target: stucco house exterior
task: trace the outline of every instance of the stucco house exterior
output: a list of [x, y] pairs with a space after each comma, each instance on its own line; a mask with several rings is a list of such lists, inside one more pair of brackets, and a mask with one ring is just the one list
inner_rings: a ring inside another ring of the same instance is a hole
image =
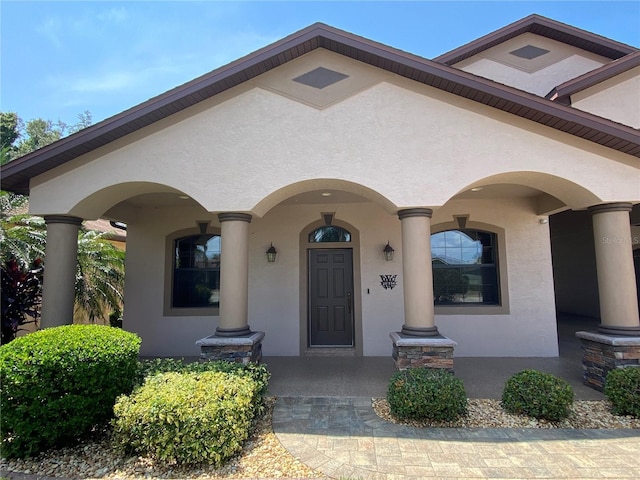
[[[558, 356], [556, 311], [600, 318], [600, 335], [639, 341], [638, 294], [633, 254], [640, 236], [640, 49], [533, 14], [431, 61], [322, 24], [315, 24], [258, 51], [2, 167], [2, 189], [29, 194], [31, 212], [47, 219], [48, 235], [42, 327], [71, 322], [76, 231], [80, 222], [102, 218], [127, 223], [127, 246], [124, 327], [141, 335], [143, 355], [196, 356], [204, 349], [250, 344], [254, 354], [301, 356], [320, 352], [331, 355], [386, 356], [397, 346], [419, 347], [429, 355], [455, 348], [456, 356]], [[405, 366], [412, 358], [396, 354], [396, 361]]]

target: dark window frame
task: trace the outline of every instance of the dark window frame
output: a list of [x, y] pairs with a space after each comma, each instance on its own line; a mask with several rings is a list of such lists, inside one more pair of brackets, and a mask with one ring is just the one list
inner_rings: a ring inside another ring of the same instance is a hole
[[[174, 299], [176, 263], [176, 242], [182, 239], [186, 239], [191, 237], [196, 238], [204, 235], [210, 237], [220, 237], [221, 233], [220, 228], [211, 227], [203, 234], [196, 228], [187, 229], [171, 232], [165, 239], [165, 244], [164, 305], [163, 311], [165, 317], [179, 316], [215, 316], [219, 315], [219, 304], [213, 303], [209, 303], [199, 306], [186, 306], [174, 305]], [[196, 269], [201, 272], [212, 272], [214, 267]], [[219, 262], [217, 266], [218, 271], [217, 274], [219, 280]], [[213, 288], [209, 290], [220, 290]]]
[[[499, 234], [490, 230], [470, 226], [466, 228], [446, 228], [432, 233], [430, 237], [433, 275], [434, 303], [437, 309], [481, 308], [493, 307], [501, 309], [504, 305], [500, 263]], [[434, 246], [435, 235], [444, 236], [444, 246]], [[450, 232], [459, 237], [457, 240], [454, 236], [447, 237]], [[473, 297], [480, 297], [479, 301], [473, 301]]]
[[[470, 220], [462, 230], [478, 230], [490, 233], [495, 234], [496, 244], [494, 251], [496, 260], [496, 272], [498, 276], [498, 288], [500, 304], [489, 305], [478, 303], [450, 303], [446, 304], [434, 303], [434, 314], [447, 316], [451, 315], [474, 316], [501, 315], [508, 315], [511, 313], [509, 289], [509, 280], [507, 246], [507, 233], [504, 228], [492, 224]], [[452, 230], [461, 230], [457, 222], [450, 221], [431, 225], [431, 235]]]

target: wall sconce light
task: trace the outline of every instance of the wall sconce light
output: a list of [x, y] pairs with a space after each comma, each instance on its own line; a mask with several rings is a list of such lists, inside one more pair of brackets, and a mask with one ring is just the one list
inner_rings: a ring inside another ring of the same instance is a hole
[[395, 250], [390, 246], [389, 241], [386, 245], [383, 250], [385, 261], [392, 261], [393, 259]]
[[277, 251], [273, 245], [271, 244], [270, 248], [266, 251], [267, 260], [270, 264], [271, 263], [275, 262], [277, 254]]

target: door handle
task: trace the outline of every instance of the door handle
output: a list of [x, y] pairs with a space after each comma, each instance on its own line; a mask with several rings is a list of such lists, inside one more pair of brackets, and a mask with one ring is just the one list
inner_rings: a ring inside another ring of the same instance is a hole
[[351, 292], [348, 292], [347, 295], [347, 301], [348, 309], [348, 313], [351, 314], [352, 310], [352, 296]]

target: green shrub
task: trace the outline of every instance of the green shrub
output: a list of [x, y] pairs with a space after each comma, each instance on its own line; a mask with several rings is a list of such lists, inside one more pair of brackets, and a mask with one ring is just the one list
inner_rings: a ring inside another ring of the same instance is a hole
[[604, 391], [605, 394], [612, 404], [613, 413], [620, 415], [631, 415], [636, 417], [640, 417], [640, 367], [628, 367], [612, 370], [607, 374]]
[[136, 335], [111, 327], [92, 325], [70, 325], [41, 330], [20, 338], [0, 347], [0, 379], [2, 454], [7, 457], [26, 457], [48, 448], [72, 443], [112, 417], [112, 409], [116, 398], [121, 394], [130, 392], [135, 381], [140, 340]]
[[267, 394], [268, 384], [271, 375], [265, 364], [260, 364], [250, 363], [246, 365], [225, 361], [212, 361], [185, 363], [185, 361], [168, 358], [157, 358], [159, 359], [145, 360], [141, 361], [139, 365], [139, 377], [141, 382], [145, 379], [160, 373], [177, 372], [183, 373], [212, 372], [219, 372], [230, 373], [251, 378], [256, 383], [258, 387], [252, 402], [256, 410], [256, 414], [262, 413], [264, 402], [264, 398]]
[[253, 401], [260, 386], [248, 376], [221, 372], [204, 371], [206, 372], [163, 373], [150, 377], [129, 396], [120, 396], [114, 407], [115, 417], [112, 423], [114, 428], [114, 446], [121, 451], [149, 456], [159, 461], [183, 464], [195, 464], [206, 463], [218, 465], [241, 449], [243, 442], [248, 436], [254, 415]]
[[391, 377], [388, 388], [387, 398], [391, 412], [395, 417], [403, 419], [428, 419], [442, 421], [454, 421], [458, 416], [466, 413], [467, 399], [462, 380], [450, 373], [441, 369], [415, 368], [397, 372]]
[[574, 397], [573, 389], [566, 381], [551, 374], [529, 369], [515, 374], [508, 379], [505, 385], [502, 396], [502, 405], [505, 410], [511, 413], [528, 415], [536, 418], [556, 421], [566, 418], [570, 413]]

